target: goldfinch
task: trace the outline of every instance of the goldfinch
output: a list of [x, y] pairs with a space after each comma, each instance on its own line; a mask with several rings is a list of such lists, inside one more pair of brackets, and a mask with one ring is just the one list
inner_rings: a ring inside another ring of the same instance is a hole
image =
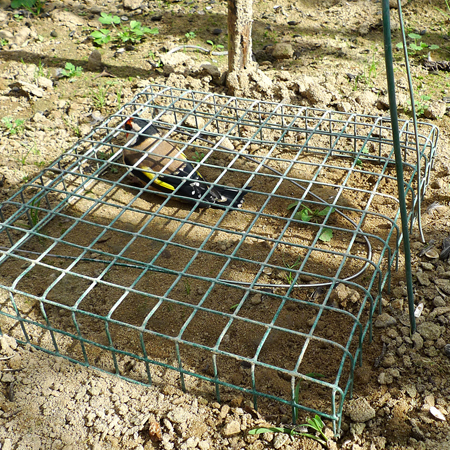
[[128, 147], [123, 149], [123, 160], [124, 164], [133, 168], [132, 173], [141, 185], [146, 186], [152, 180], [151, 187], [165, 193], [173, 193], [184, 198], [189, 202], [194, 202], [201, 200], [199, 207], [224, 208], [228, 206], [239, 208], [242, 206], [245, 193], [238, 189], [208, 184], [202, 176], [186, 158], [184, 154], [172, 143], [158, 139], [160, 135], [158, 129], [147, 120], [133, 117], [128, 119], [124, 127], [128, 131], [133, 131], [138, 134], [127, 133]]

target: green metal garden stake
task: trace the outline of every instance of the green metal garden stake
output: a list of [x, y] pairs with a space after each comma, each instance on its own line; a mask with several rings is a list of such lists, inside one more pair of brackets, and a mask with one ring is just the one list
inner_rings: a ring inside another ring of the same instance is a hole
[[402, 228], [405, 259], [405, 266], [411, 333], [414, 333], [416, 329], [416, 323], [414, 313], [414, 299], [411, 266], [411, 259], [408, 224], [405, 195], [403, 184], [403, 169], [399, 133], [395, 89], [395, 83], [393, 65], [392, 45], [390, 31], [390, 17], [389, 0], [382, 0], [382, 7], [383, 28], [384, 36], [385, 58], [390, 110], [395, 158], [399, 200]]

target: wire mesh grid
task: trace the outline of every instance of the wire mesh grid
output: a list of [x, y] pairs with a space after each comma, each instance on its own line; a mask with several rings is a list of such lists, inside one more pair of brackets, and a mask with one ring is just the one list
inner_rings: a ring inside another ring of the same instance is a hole
[[[361, 357], [364, 337], [371, 339], [373, 315], [381, 304], [381, 291], [390, 281], [391, 269], [398, 257], [401, 233], [390, 119], [217, 95], [153, 85], [137, 96], [1, 205], [0, 245], [1, 328], [18, 339], [50, 353], [145, 384], [161, 380], [165, 373], [178, 374], [182, 387], [215, 393], [218, 400], [226, 393], [239, 391], [267, 409], [280, 402], [290, 406], [295, 419], [298, 411], [320, 415], [333, 421], [334, 430], [339, 429], [344, 399], [351, 394], [354, 369]], [[128, 145], [123, 126], [130, 116], [148, 118], [160, 131], [159, 139], [177, 145], [210, 185], [232, 186], [245, 196], [243, 207], [201, 208], [204, 198], [188, 204], [177, 192], [155, 196], [152, 179], [144, 189], [129, 182], [132, 168], [125, 165], [120, 155]], [[410, 224], [428, 182], [438, 140], [438, 128], [425, 123], [419, 123], [420, 167], [417, 163], [414, 133], [410, 121], [400, 121], [406, 192]], [[421, 187], [414, 183], [418, 167], [421, 173]]]

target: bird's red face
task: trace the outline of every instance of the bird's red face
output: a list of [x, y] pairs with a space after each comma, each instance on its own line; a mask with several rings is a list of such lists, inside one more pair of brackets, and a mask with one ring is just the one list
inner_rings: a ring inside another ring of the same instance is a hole
[[[129, 118], [126, 122], [124, 126], [124, 129], [128, 131], [129, 131], [133, 129], [133, 119], [131, 118]], [[126, 139], [130, 138], [129, 137], [129, 133], [126, 133]]]

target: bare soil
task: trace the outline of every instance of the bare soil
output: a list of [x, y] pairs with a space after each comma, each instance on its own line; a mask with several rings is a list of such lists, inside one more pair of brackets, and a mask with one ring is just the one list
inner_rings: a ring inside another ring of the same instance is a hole
[[[222, 78], [201, 66], [207, 62], [217, 66], [221, 75], [226, 71], [227, 58], [182, 49], [168, 56], [166, 51], [187, 43], [209, 48], [208, 39], [226, 47], [226, 2], [146, 2], [131, 10], [119, 2], [48, 2], [40, 16], [0, 10], [0, 23], [13, 34], [0, 50], [0, 116], [26, 120], [15, 134], [5, 124], [0, 139], [0, 199], [5, 200], [142, 89], [152, 83], [223, 94], [228, 92]], [[178, 390], [179, 380], [174, 372], [157, 367], [152, 388], [132, 385], [124, 381], [15, 344], [6, 337], [1, 341], [2, 355], [13, 358], [3, 361], [0, 432], [3, 448], [187, 448], [320, 448], [313, 440], [274, 437], [271, 433], [251, 437], [247, 430], [262, 424], [277, 425], [290, 421], [290, 411], [276, 402], [263, 401], [257, 413], [248, 398], [225, 388], [222, 399], [229, 409], [215, 403], [213, 386], [187, 375], [187, 395]], [[437, 407], [446, 417], [450, 406], [448, 309], [448, 263], [417, 254], [422, 247], [416, 228], [411, 235], [416, 301], [425, 305], [418, 323], [438, 325], [439, 337], [429, 337], [425, 330], [412, 340], [408, 328], [406, 294], [402, 264], [392, 280], [393, 292], [383, 294], [383, 309], [397, 320], [394, 326], [374, 329], [372, 342], [364, 342], [362, 366], [355, 372], [354, 399], [365, 399], [376, 413], [371, 419], [358, 421], [348, 405], [339, 438], [329, 443], [330, 448], [357, 449], [450, 448], [448, 424], [432, 416], [429, 407]], [[242, 96], [374, 116], [387, 115], [380, 3], [363, 0], [354, 2], [267, 2], [254, 4], [253, 47], [258, 64], [271, 84], [256, 80]], [[190, 274], [217, 276], [225, 261], [216, 254], [230, 255], [240, 243], [238, 255], [252, 262], [229, 268], [222, 277], [250, 283], [271, 249], [254, 239], [242, 244], [235, 236], [255, 217], [251, 213], [232, 212], [224, 217], [220, 210], [208, 209], [194, 213], [195, 227], [185, 225], [177, 235], [179, 241], [165, 248], [140, 237], [126, 251], [140, 262], [157, 257], [157, 265], [176, 272], [182, 270], [195, 253], [176, 244], [198, 248], [207, 240], [206, 250], [215, 253], [209, 258], [204, 254], [190, 266]], [[426, 240], [435, 239], [439, 251], [449, 225], [448, 115], [446, 106], [449, 84], [447, 72], [429, 73], [422, 64], [426, 51], [414, 53], [411, 64], [419, 112], [440, 129], [439, 154], [425, 200], [423, 223]], [[137, 211], [126, 215], [98, 241], [94, 249], [116, 255], [128, 244], [129, 234], [140, 230], [141, 235], [167, 239], [191, 211], [190, 207], [171, 200], [163, 212], [174, 220], [155, 219], [142, 231], [146, 213], [158, 210], [163, 198], [148, 192], [136, 199], [137, 188], [131, 185], [110, 192], [109, 197], [117, 205], [133, 204]], [[123, 293], [118, 288], [101, 286], [91, 290], [80, 306], [85, 313], [75, 327], [69, 310], [55, 305], [46, 310], [49, 322], [58, 329], [85, 336], [101, 345], [109, 345], [103, 322], [94, 317], [107, 315]], [[251, 359], [280, 304], [280, 299], [270, 291], [261, 302], [246, 302], [239, 317], [259, 321], [259, 326], [243, 321], [229, 330], [221, 348]], [[407, 30], [423, 35], [422, 42], [440, 46], [430, 55], [436, 60], [448, 60], [448, 17], [445, 2], [411, 2], [403, 7]], [[160, 30], [136, 45], [110, 43], [100, 47], [101, 64], [87, 61], [96, 48], [89, 36], [99, 25], [99, 12], [112, 13]], [[211, 285], [204, 281], [191, 286], [182, 279], [170, 292], [178, 307], [161, 309], [146, 323], [148, 329], [177, 337], [193, 305], [198, 305]], [[157, 272], [139, 282], [137, 287], [153, 296], [129, 295], [110, 317], [137, 327], [177, 277]], [[260, 354], [262, 361], [291, 371], [305, 338], [279, 332], [271, 334]], [[196, 315], [183, 336], [192, 342], [210, 348], [216, 343], [227, 319], [206, 313]], [[310, 346], [301, 373], [320, 373], [333, 380], [339, 368], [334, 346]], [[81, 246], [90, 244], [117, 214], [117, 209], [108, 204], [91, 212], [98, 226], [81, 223], [65, 238]], [[78, 345], [61, 335], [61, 354], [82, 361], [84, 352], [95, 367], [114, 373], [115, 360], [99, 347]], [[67, 274], [46, 296], [62, 306], [73, 307], [91, 283]], [[280, 327], [308, 332], [316, 310], [290, 301], [276, 321]], [[53, 268], [32, 270], [14, 287], [33, 295], [42, 295], [61, 272]], [[269, 369], [257, 373], [256, 382], [262, 392], [290, 399], [291, 380]], [[345, 346], [353, 322], [332, 314], [322, 320], [317, 334]], [[241, 288], [213, 288], [204, 307], [228, 313], [242, 296]], [[56, 238], [93, 204], [85, 199], [72, 204], [65, 217], [52, 220], [45, 228], [45, 235]], [[249, 387], [252, 380], [249, 368], [234, 359], [222, 359], [219, 364], [222, 377], [236, 386]], [[186, 368], [214, 377], [208, 352], [188, 346], [181, 350]], [[138, 333], [111, 325], [110, 331], [118, 351], [143, 352]], [[175, 346], [154, 337], [143, 345], [155, 360], [171, 364], [176, 360]], [[408, 118], [407, 84], [400, 52], [395, 50], [399, 111], [401, 118]], [[311, 383], [302, 388], [301, 404], [321, 410], [330, 406], [327, 393]], [[119, 361], [121, 371], [135, 381], [147, 381], [146, 366], [124, 358]], [[16, 261], [1, 265], [0, 284], [10, 287], [25, 266]], [[312, 274], [334, 273], [340, 261], [311, 258], [307, 271]], [[279, 235], [282, 224], [269, 217], [256, 223], [255, 234], [271, 237]], [[109, 274], [120, 286], [131, 286], [141, 269], [112, 269]], [[310, 227], [294, 229], [288, 239], [294, 245], [308, 245], [315, 237]], [[31, 320], [42, 320], [38, 304], [25, 297], [16, 296], [22, 309]], [[274, 253], [272, 261], [282, 267], [285, 259], [294, 264], [299, 255], [286, 248]], [[100, 275], [105, 265], [90, 262], [76, 266], [77, 274]], [[362, 193], [346, 191], [339, 201], [345, 206], [367, 202]], [[294, 54], [279, 61], [272, 55], [275, 44], [290, 44]], [[29, 332], [43, 348], [51, 342], [51, 335], [29, 325]], [[83, 69], [81, 76], [66, 78], [58, 74], [68, 61]], [[283, 198], [270, 203], [270, 213], [285, 218], [288, 205]], [[262, 282], [286, 283], [286, 270], [261, 276]], [[365, 221], [365, 229], [386, 233], [388, 229], [374, 216]], [[27, 244], [27, 250], [41, 252], [50, 244], [37, 237]], [[16, 325], [4, 318], [1, 331], [13, 337], [21, 335]], [[253, 192], [246, 194], [246, 205], [257, 210], [263, 200]], [[339, 184], [343, 172], [330, 170], [323, 175], [326, 182]], [[363, 188], [371, 182], [363, 173], [351, 181], [352, 188]], [[78, 256], [78, 250], [62, 244], [54, 250], [61, 255]], [[100, 180], [92, 186], [92, 195], [103, 194], [110, 184]], [[375, 212], [388, 215], [394, 206], [388, 201], [375, 205]], [[289, 174], [306, 180], [312, 177], [299, 165]], [[399, 40], [396, 10], [392, 10], [394, 46]], [[104, 176], [109, 183], [122, 178], [125, 169]], [[151, 426], [156, 422], [164, 435], [152, 441]], [[397, 197], [394, 181], [384, 187], [384, 195]], [[210, 228], [219, 222], [223, 230], [207, 241]], [[257, 176], [252, 189], [260, 191], [268, 179]], [[340, 307], [355, 314], [360, 306], [349, 301]], [[27, 93], [24, 82], [41, 89], [42, 95]], [[360, 269], [356, 262], [345, 267], [344, 277]], [[343, 233], [334, 240], [345, 248], [349, 237]], [[10, 308], [7, 292], [2, 292], [2, 308]], [[285, 185], [278, 194], [289, 196], [293, 188]], [[204, 177], [215, 179], [214, 169], [205, 169]], [[330, 192], [317, 188], [315, 193], [323, 198]], [[440, 207], [425, 212], [434, 201]], [[353, 249], [364, 253], [363, 243]], [[243, 186], [244, 177], [232, 181]], [[296, 294], [302, 299], [314, 292]], [[4, 235], [0, 245], [9, 245]], [[195, 38], [184, 36], [193, 30]]]

